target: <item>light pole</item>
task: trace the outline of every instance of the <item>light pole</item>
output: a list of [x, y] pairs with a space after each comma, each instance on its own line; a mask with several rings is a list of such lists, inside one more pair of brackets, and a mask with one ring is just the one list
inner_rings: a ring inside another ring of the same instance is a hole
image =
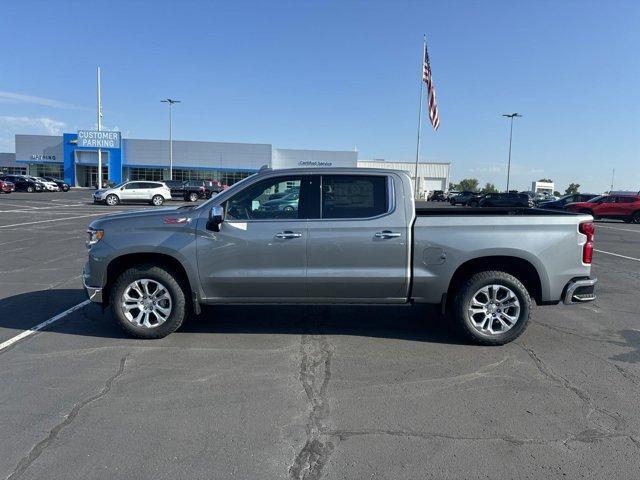
[[511, 157], [512, 141], [513, 125], [513, 121], [515, 117], [521, 117], [523, 116], [517, 113], [513, 113], [511, 114], [504, 114], [501, 116], [510, 118], [510, 126], [509, 147], [508, 160], [507, 183], [506, 192], [509, 193], [510, 171]]
[[173, 168], [173, 160], [172, 155], [173, 157], [172, 138], [172, 105], [175, 103], [180, 103], [180, 101], [174, 99], [168, 98], [160, 101], [163, 103], [168, 103], [169, 107], [169, 132], [170, 154], [170, 170], [169, 168], [170, 176], [169, 180], [173, 180], [172, 172]]

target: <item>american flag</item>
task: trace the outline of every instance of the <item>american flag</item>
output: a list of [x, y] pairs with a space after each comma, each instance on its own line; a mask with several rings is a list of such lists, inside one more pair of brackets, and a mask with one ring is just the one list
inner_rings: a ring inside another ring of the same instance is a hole
[[428, 97], [429, 117], [432, 125], [435, 131], [439, 129], [440, 122], [436, 99], [436, 94], [433, 82], [429, 58], [427, 48], [425, 43], [424, 53], [423, 74], [423, 80], [426, 85], [428, 92]]

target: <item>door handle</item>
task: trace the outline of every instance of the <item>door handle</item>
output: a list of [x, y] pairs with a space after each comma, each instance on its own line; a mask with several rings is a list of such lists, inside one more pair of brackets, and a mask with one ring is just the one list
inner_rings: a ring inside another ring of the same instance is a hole
[[275, 235], [276, 238], [285, 239], [299, 238], [302, 237], [302, 233], [298, 232], [288, 231], [282, 231], [284, 232], [280, 232]]
[[375, 238], [397, 238], [402, 236], [402, 234], [398, 232], [394, 232], [387, 230], [383, 230], [385, 231], [375, 233]]

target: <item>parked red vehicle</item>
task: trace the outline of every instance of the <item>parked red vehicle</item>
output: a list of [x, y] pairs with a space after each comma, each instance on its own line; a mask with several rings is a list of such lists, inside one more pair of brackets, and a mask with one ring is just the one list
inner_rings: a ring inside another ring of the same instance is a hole
[[15, 189], [15, 185], [11, 182], [3, 180], [0, 180], [0, 192], [3, 193], [10, 193], [14, 191]]
[[565, 209], [577, 213], [586, 213], [590, 214], [596, 218], [622, 219], [626, 222], [640, 224], [640, 194], [632, 195], [604, 195], [598, 196], [586, 202], [581, 202], [571, 203], [565, 206]]

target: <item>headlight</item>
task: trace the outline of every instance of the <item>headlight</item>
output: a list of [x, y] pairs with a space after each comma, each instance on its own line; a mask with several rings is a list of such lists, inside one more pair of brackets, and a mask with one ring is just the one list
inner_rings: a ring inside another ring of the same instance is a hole
[[87, 231], [88, 237], [86, 243], [86, 247], [89, 248], [94, 245], [98, 243], [103, 237], [104, 235], [104, 231], [100, 229], [88, 229]]

